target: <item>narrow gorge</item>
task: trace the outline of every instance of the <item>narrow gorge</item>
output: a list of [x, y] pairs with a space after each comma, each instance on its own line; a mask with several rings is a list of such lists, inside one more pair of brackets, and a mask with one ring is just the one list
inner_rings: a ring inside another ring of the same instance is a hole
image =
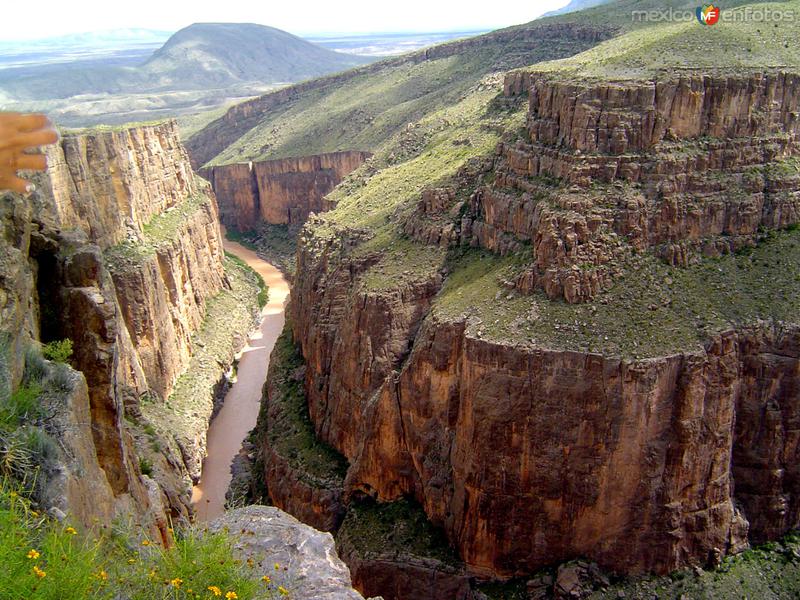
[[[180, 556], [166, 568], [141, 569], [140, 578], [164, 598], [294, 598], [298, 600], [684, 600], [698, 598], [788, 600], [800, 594], [800, 59], [800, 21], [753, 27], [750, 0], [732, 3], [730, 21], [712, 25], [698, 17], [669, 23], [634, 19], [639, 10], [662, 8], [649, 0], [616, 0], [588, 10], [554, 16], [384, 59], [341, 73], [282, 87], [189, 123], [185, 146], [176, 120], [68, 132], [47, 151], [48, 167], [31, 196], [0, 195], [0, 476], [17, 477], [12, 441], [23, 439], [43, 457], [23, 513], [50, 521], [63, 535], [109, 535], [132, 570], [151, 557]], [[103, 592], [109, 572], [94, 567], [87, 578]], [[38, 562], [23, 562], [24, 575], [42, 580]], [[187, 551], [194, 543], [209, 555], [202, 567]], [[38, 541], [19, 556], [38, 561]], [[29, 409], [28, 393], [44, 406], [42, 413]], [[9, 504], [0, 481], [0, 519]]]

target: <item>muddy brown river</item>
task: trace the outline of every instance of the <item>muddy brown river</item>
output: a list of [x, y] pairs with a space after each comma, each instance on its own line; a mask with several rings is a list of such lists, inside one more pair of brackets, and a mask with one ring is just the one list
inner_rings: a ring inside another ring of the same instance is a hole
[[224, 511], [225, 495], [231, 480], [231, 464], [249, 431], [255, 426], [260, 405], [262, 387], [265, 381], [271, 352], [284, 324], [284, 306], [289, 294], [289, 286], [279, 270], [259, 257], [251, 250], [224, 238], [225, 233], [222, 229], [225, 250], [239, 257], [260, 274], [269, 288], [268, 304], [262, 309], [260, 326], [249, 338], [248, 343], [240, 353], [236, 380], [226, 395], [222, 409], [210, 424], [207, 443], [207, 456], [203, 462], [201, 479], [193, 489], [192, 502], [196, 510], [198, 521], [212, 520]]

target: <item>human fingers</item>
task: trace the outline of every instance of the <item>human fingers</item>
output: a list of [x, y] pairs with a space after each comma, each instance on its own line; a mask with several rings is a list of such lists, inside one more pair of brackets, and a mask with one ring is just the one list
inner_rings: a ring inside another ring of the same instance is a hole
[[47, 163], [46, 156], [42, 154], [17, 154], [9, 162], [9, 167], [15, 170], [31, 170], [44, 171], [47, 167]]
[[6, 174], [0, 173], [0, 191], [11, 191], [26, 194], [35, 191], [35, 185], [25, 180], [20, 178], [13, 174]]
[[[29, 148], [52, 144], [58, 141], [58, 134], [55, 130], [49, 129], [27, 132], [18, 133], [10, 138], [5, 145], [7, 148]], [[4, 145], [0, 139], [0, 147]]]
[[0, 121], [3, 125], [11, 127], [20, 132], [29, 132], [44, 129], [49, 129], [54, 127], [46, 115], [35, 113], [26, 114], [13, 112], [13, 113], [4, 112], [0, 114]]

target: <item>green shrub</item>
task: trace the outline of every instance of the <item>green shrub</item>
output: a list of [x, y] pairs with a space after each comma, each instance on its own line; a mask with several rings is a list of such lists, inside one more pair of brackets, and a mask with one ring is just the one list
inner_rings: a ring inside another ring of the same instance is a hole
[[143, 475], [151, 476], [153, 471], [153, 466], [151, 461], [145, 457], [141, 457], [139, 461], [140, 470]]
[[43, 357], [57, 363], [66, 363], [73, 353], [73, 347], [72, 340], [68, 338], [65, 339], [51, 342], [43, 346], [42, 351]]
[[25, 364], [23, 376], [23, 383], [27, 385], [41, 383], [45, 377], [48, 371], [48, 367], [40, 349], [35, 345], [27, 348], [25, 352]]

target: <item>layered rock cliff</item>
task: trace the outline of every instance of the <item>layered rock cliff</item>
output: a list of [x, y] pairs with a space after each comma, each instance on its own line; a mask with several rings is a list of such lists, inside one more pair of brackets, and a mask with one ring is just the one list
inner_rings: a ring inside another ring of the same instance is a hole
[[[717, 256], [753, 244], [761, 228], [780, 229], [798, 222], [800, 210], [794, 161], [800, 125], [797, 75], [792, 73], [762, 73], [743, 76], [714, 77], [694, 75], [643, 82], [589, 84], [548, 80], [547, 76], [511, 74], [504, 85], [508, 93], [527, 92], [529, 97], [527, 140], [498, 146], [495, 185], [479, 189], [470, 202], [476, 218], [471, 232], [478, 244], [496, 252], [505, 252], [522, 242], [531, 243], [534, 258], [531, 268], [517, 279], [514, 287], [526, 293], [540, 287], [551, 297], [562, 297], [569, 302], [585, 302], [615, 280], [608, 264], [622, 252], [652, 250], [672, 264], [686, 264], [703, 256]], [[538, 179], [544, 176], [575, 187], [568, 192]], [[613, 189], [596, 189], [605, 184]]]
[[[792, 432], [797, 415], [799, 316], [792, 302], [797, 268], [793, 261], [800, 186], [796, 158], [798, 78], [786, 72], [731, 76], [669, 78], [664, 81], [580, 84], [553, 78], [512, 75], [505, 89], [530, 93], [526, 127], [506, 134], [495, 155], [467, 162], [450, 181], [419, 193], [417, 207], [403, 205], [373, 228], [348, 228], [338, 213], [358, 205], [355, 200], [307, 223], [301, 238], [291, 314], [293, 335], [305, 360], [304, 393], [314, 434], [346, 457], [349, 467], [341, 488], [345, 504], [367, 495], [383, 503], [411, 496], [444, 532], [472, 576], [505, 579], [583, 555], [618, 573], [665, 572], [684, 566], [711, 563], [754, 542], [773, 538], [800, 524], [792, 458], [798, 452]], [[394, 224], [413, 240], [391, 238]], [[464, 145], [456, 136], [441, 147]]]
[[[161, 505], [161, 491], [142, 475], [123, 418], [122, 396], [117, 396], [114, 382], [117, 353], [112, 350], [116, 340], [125, 341], [113, 317], [114, 291], [97, 247], [90, 244], [81, 233], [67, 234], [55, 229], [47, 201], [37, 194], [26, 200], [12, 194], [1, 198], [3, 235], [0, 245], [2, 272], [0, 289], [3, 317], [0, 321], [0, 333], [4, 347], [0, 361], [0, 371], [12, 390], [21, 385], [23, 370], [31, 369], [31, 352], [26, 350], [43, 338], [45, 342], [68, 331], [75, 335], [74, 366], [84, 372], [78, 374], [65, 365], [51, 365], [45, 369], [45, 387], [38, 400], [50, 411], [44, 432], [58, 439], [55, 461], [39, 474], [39, 501], [42, 508], [68, 513], [87, 526], [99, 522], [109, 525], [114, 518], [122, 514], [131, 515], [157, 538], [161, 532], [168, 541], [167, 517]], [[64, 328], [54, 329], [60, 321]]]
[[[87, 421], [77, 399], [71, 420], [79, 420], [92, 435], [78, 456], [94, 456], [111, 500], [98, 493], [95, 515], [107, 521], [116, 514], [137, 514], [158, 526], [167, 541], [168, 517], [189, 516], [189, 479], [180, 454], [165, 452], [152, 480], [142, 473], [133, 434], [142, 425], [142, 404], [166, 401], [179, 375], [186, 369], [193, 352], [191, 336], [202, 324], [208, 301], [230, 285], [222, 264], [223, 253], [214, 197], [207, 184], [193, 174], [173, 121], [162, 124], [66, 135], [59, 144], [47, 150], [49, 170], [40, 182], [43, 192], [24, 213], [17, 203], [7, 222], [15, 229], [7, 235], [4, 287], [4, 330], [15, 345], [71, 338], [73, 345], [72, 366], [83, 374], [89, 416]], [[11, 369], [17, 381], [22, 370], [19, 363]], [[205, 429], [196, 433], [204, 439]]]
[[201, 174], [208, 179], [212, 186], [219, 204], [220, 217], [224, 225], [238, 231], [249, 231], [255, 229], [260, 222], [298, 226], [305, 222], [311, 212], [320, 212], [331, 208], [324, 198], [345, 176], [363, 164], [370, 154], [358, 151], [347, 151], [302, 157], [208, 167], [201, 170]]

